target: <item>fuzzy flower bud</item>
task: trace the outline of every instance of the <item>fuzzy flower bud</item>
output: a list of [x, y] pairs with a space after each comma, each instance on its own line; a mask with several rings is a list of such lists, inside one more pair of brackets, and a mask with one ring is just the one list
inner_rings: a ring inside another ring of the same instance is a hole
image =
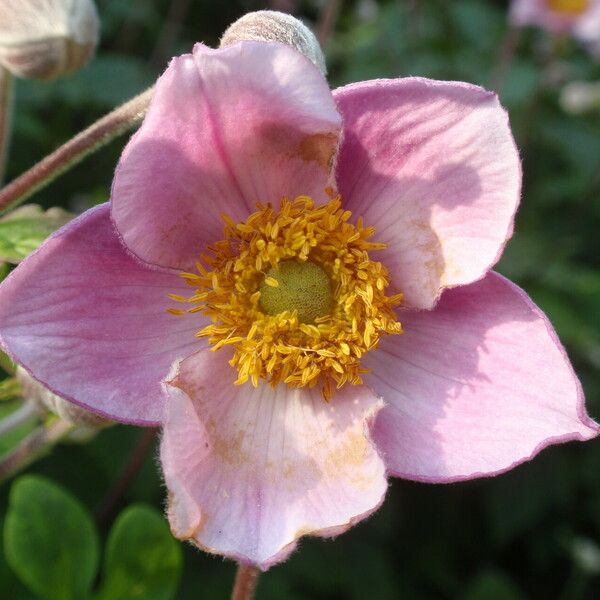
[[222, 36], [220, 46], [224, 47], [232, 45], [238, 42], [247, 40], [280, 42], [291, 46], [303, 54], [320, 69], [322, 73], [326, 75], [326, 68], [325, 59], [320, 45], [312, 31], [300, 21], [291, 15], [275, 11], [262, 10], [246, 14], [231, 25]]
[[93, 0], [0, 0], [0, 65], [18, 77], [42, 80], [47, 80], [71, 73], [84, 65], [95, 52], [99, 36], [99, 18]]
[[92, 429], [96, 429], [108, 426], [113, 422], [100, 416], [70, 402], [55, 394], [36, 380], [22, 367], [18, 367], [16, 377], [21, 385], [24, 398], [35, 402], [41, 412], [44, 413], [50, 412], [75, 425], [83, 426]]

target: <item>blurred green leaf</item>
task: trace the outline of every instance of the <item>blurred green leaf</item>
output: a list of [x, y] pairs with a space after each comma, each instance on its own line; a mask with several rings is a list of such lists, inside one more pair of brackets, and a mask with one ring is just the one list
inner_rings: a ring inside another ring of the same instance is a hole
[[95, 600], [169, 600], [175, 597], [181, 572], [182, 556], [180, 544], [173, 538], [163, 517], [155, 510], [147, 506], [139, 504], [129, 507], [120, 514], [110, 533], [106, 550], [104, 583]]
[[127, 56], [105, 54], [96, 58], [71, 77], [50, 82], [43, 86], [27, 80], [19, 82], [18, 92], [23, 101], [36, 107], [46, 107], [51, 104], [66, 103], [76, 106], [87, 104], [111, 108], [140, 93], [154, 82], [157, 74], [152, 72], [144, 60]]
[[0, 543], [0, 589], [2, 592], [2, 597], [7, 599], [32, 600], [37, 598], [26, 589], [15, 574], [10, 568], [6, 560], [4, 549]]
[[482, 572], [469, 583], [466, 593], [462, 595], [461, 600], [525, 600], [525, 597], [512, 581], [504, 574], [494, 569], [489, 569]]
[[20, 383], [15, 378], [11, 377], [0, 381], [0, 401], [4, 401], [11, 400], [19, 396], [21, 389]]
[[[22, 440], [38, 426], [39, 420], [36, 415], [32, 415], [24, 421], [19, 420], [18, 425], [11, 427], [0, 436], [0, 456], [10, 451]], [[18, 397], [20, 394], [20, 385], [13, 379], [4, 379], [0, 384], [0, 421], [10, 417], [11, 414], [20, 409], [23, 405], [23, 401]], [[6, 398], [1, 398], [3, 391], [6, 392]]]
[[38, 476], [26, 475], [16, 480], [11, 489], [9, 508], [4, 527], [4, 541], [6, 557], [11, 567], [24, 583], [41, 598], [48, 600], [82, 600], [87, 598], [98, 566], [99, 554], [97, 534], [89, 514], [73, 496], [55, 484]]
[[[549, 451], [537, 457], [535, 461], [525, 464], [496, 480], [485, 489], [487, 521], [491, 530], [493, 540], [500, 546], [505, 546], [520, 536], [537, 523], [541, 524], [552, 512], [565, 507], [574, 496], [573, 473], [563, 455]], [[539, 481], [544, 481], [544, 485], [540, 485]]]
[[18, 208], [0, 219], [0, 260], [16, 264], [37, 248], [49, 235], [72, 219], [74, 215], [60, 208], [52, 208], [44, 212], [39, 205], [26, 205]]
[[0, 368], [4, 370], [7, 373], [13, 375], [16, 371], [16, 366], [7, 354], [0, 349]]
[[480, 50], [493, 50], [499, 42], [504, 24], [504, 16], [501, 11], [482, 3], [478, 0], [455, 0], [448, 4], [449, 14], [460, 40], [464, 46], [468, 47], [471, 52], [475, 49]]

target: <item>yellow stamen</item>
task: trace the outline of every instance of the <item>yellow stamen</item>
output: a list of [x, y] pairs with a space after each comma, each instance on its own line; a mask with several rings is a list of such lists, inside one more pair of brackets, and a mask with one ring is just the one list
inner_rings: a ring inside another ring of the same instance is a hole
[[265, 277], [264, 283], [271, 287], [278, 288], [279, 286], [279, 281], [273, 277], [266, 276], [268, 277]]
[[[224, 214], [224, 239], [210, 246], [202, 264], [197, 265], [198, 274], [182, 272], [182, 277], [195, 291], [190, 298], [170, 294], [173, 300], [193, 305], [184, 312], [191, 313], [201, 311], [214, 321], [198, 332], [197, 337], [207, 337], [214, 351], [226, 345], [234, 348], [230, 364], [238, 370], [237, 385], [250, 381], [255, 387], [262, 378], [274, 385], [284, 383], [292, 387], [311, 387], [320, 382], [324, 398], [329, 401], [336, 389], [348, 384], [362, 384], [360, 359], [366, 352], [376, 347], [382, 335], [402, 333], [393, 308], [403, 300], [401, 293], [387, 297], [384, 293], [389, 284], [389, 276], [382, 264], [369, 259], [369, 251], [383, 249], [385, 245], [368, 241], [374, 233], [373, 227], [365, 228], [361, 218], [354, 224], [348, 223], [351, 213], [342, 209], [340, 197], [333, 198], [326, 204], [316, 208], [312, 198], [301, 196], [294, 200], [282, 199], [278, 212], [269, 205], [262, 205], [242, 223], [236, 224]], [[168, 309], [173, 314], [184, 313], [179, 309]]]
[[575, 16], [581, 14], [587, 10], [589, 6], [589, 0], [546, 0], [549, 8], [556, 12]]

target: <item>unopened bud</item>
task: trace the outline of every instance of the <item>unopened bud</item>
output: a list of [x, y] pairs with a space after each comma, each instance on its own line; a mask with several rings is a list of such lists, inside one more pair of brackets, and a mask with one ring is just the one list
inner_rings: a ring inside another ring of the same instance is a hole
[[41, 412], [50, 412], [73, 424], [93, 429], [103, 428], [113, 423], [113, 422], [70, 402], [55, 394], [35, 379], [22, 367], [17, 367], [16, 378], [20, 382], [23, 396], [26, 400], [30, 400], [36, 403]]
[[93, 0], [0, 0], [0, 65], [18, 77], [42, 80], [47, 80], [71, 73], [86, 64], [94, 53], [99, 39], [99, 20], [97, 11]]
[[275, 11], [264, 10], [248, 13], [236, 21], [226, 30], [221, 39], [220, 47], [229, 46], [241, 41], [262, 41], [283, 43], [291, 46], [303, 54], [320, 69], [322, 73], [326, 75], [326, 66], [324, 56], [321, 47], [314, 34], [300, 21], [291, 15]]

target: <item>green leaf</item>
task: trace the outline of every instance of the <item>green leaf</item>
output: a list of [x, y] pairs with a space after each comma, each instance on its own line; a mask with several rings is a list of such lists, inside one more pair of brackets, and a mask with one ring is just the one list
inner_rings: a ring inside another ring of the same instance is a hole
[[462, 600], [525, 600], [525, 597], [510, 578], [503, 573], [493, 568], [490, 568], [483, 571], [475, 578], [471, 581], [465, 594], [462, 596]]
[[21, 393], [21, 386], [17, 379], [13, 377], [9, 377], [0, 381], [0, 402], [12, 400], [19, 397]]
[[129, 507], [122, 512], [116, 521], [109, 535], [106, 551], [104, 583], [96, 600], [169, 600], [175, 597], [181, 572], [182, 556], [180, 544], [173, 538], [163, 517], [156, 510], [144, 505], [138, 504]]
[[0, 219], [0, 261], [5, 261], [16, 264], [37, 248], [49, 235], [72, 219], [74, 215], [60, 208], [52, 208], [45, 211], [38, 205], [25, 205], [17, 209]]
[[97, 534], [89, 514], [75, 498], [55, 484], [38, 476], [26, 475], [16, 480], [10, 491], [10, 503], [4, 529], [4, 541], [6, 557], [11, 567], [27, 587], [45, 600], [82, 600], [88, 597], [97, 570], [99, 555]]
[[10, 375], [14, 375], [16, 371], [16, 366], [7, 354], [0, 349], [0, 368]]
[[10, 271], [10, 268], [8, 264], [0, 261], [0, 281], [1, 281], [7, 276]]

